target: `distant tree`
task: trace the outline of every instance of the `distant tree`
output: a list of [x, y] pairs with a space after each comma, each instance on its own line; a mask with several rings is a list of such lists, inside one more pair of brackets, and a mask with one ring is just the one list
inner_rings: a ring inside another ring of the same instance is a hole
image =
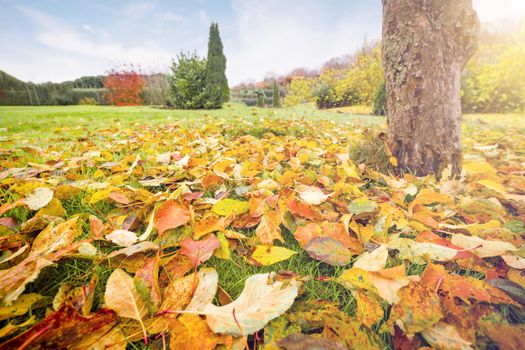
[[166, 74], [160, 73], [153, 73], [144, 76], [145, 84], [143, 93], [144, 101], [145, 105], [150, 105], [161, 106], [166, 104], [168, 92], [168, 80]]
[[207, 60], [206, 65], [206, 83], [205, 92], [206, 98], [205, 107], [210, 109], [221, 108], [223, 103], [228, 101], [230, 92], [227, 79], [225, 74], [226, 66], [226, 58], [223, 52], [223, 45], [220, 36], [218, 25], [217, 23], [212, 23], [210, 27], [209, 35]]
[[313, 79], [310, 78], [296, 77], [291, 82], [288, 88], [288, 94], [283, 101], [285, 106], [293, 106], [304, 103], [313, 102], [316, 100], [313, 94]]
[[144, 82], [143, 78], [138, 69], [131, 65], [126, 65], [122, 67], [111, 69], [104, 79], [104, 86], [106, 90], [106, 98], [109, 104], [119, 106], [127, 106], [142, 105], [143, 101], [141, 95], [143, 90]]
[[272, 96], [272, 106], [275, 108], [279, 108], [281, 107], [280, 98], [280, 90], [278, 85], [276, 81], [274, 79], [272, 89], [273, 87]]
[[170, 92], [168, 96], [168, 103], [173, 106], [183, 109], [201, 109], [205, 107], [206, 96], [205, 92], [206, 84], [206, 61], [195, 53], [189, 54], [180, 53], [175, 61], [174, 59], [171, 69], [171, 74], [168, 78]]
[[261, 108], [264, 107], [264, 94], [262, 90], [258, 90], [255, 92], [256, 96], [256, 106]]

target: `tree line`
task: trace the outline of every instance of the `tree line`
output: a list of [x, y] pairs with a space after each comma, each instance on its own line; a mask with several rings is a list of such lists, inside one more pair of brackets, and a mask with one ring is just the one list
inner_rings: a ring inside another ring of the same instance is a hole
[[61, 105], [84, 104], [107, 104], [120, 106], [129, 105], [165, 105], [183, 109], [196, 109], [205, 108], [210, 109], [221, 108], [224, 102], [228, 101], [230, 97], [230, 92], [225, 72], [226, 68], [226, 58], [223, 52], [223, 46], [220, 36], [218, 23], [211, 23], [208, 44], [208, 53], [206, 59], [198, 57], [196, 53], [185, 54], [181, 53], [174, 61], [169, 75], [160, 73], [146, 74], [139, 67], [128, 64], [111, 69], [105, 76], [83, 77], [74, 81], [59, 83], [50, 83], [36, 84], [23, 82], [0, 70], [0, 105]]

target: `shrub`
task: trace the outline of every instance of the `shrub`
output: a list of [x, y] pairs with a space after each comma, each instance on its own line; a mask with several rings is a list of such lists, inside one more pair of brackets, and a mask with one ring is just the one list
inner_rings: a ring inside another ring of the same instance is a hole
[[79, 105], [96, 105], [97, 103], [97, 102], [94, 98], [88, 97], [84, 97], [79, 101]]
[[296, 77], [291, 82], [288, 90], [288, 94], [284, 100], [284, 105], [288, 107], [293, 106], [304, 103], [313, 102], [316, 100], [313, 94], [313, 87], [314, 79], [310, 78]]
[[131, 106], [142, 105], [143, 101], [141, 96], [143, 88], [144, 82], [142, 75], [131, 65], [130, 65], [112, 69], [104, 79], [104, 86], [106, 90], [106, 98], [109, 104], [120, 106]]
[[381, 136], [370, 129], [365, 129], [360, 140], [351, 146], [349, 153], [350, 158], [357, 164], [364, 164], [368, 167], [379, 172], [386, 173], [391, 170], [391, 167], [388, 153], [384, 142]]
[[465, 112], [513, 112], [525, 110], [525, 45], [487, 45], [480, 47], [477, 54], [466, 66], [462, 78], [462, 107]]
[[168, 79], [170, 91], [168, 97], [169, 104], [178, 108], [185, 109], [201, 109], [205, 107], [206, 66], [206, 60], [199, 57], [196, 53], [188, 54], [180, 53], [177, 58], [173, 63], [171, 69], [171, 74]]

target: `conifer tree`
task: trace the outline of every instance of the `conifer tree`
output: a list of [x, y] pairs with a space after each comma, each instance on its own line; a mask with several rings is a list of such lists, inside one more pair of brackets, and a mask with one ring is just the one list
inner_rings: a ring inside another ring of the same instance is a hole
[[208, 51], [206, 67], [206, 86], [205, 90], [206, 100], [205, 107], [210, 109], [221, 108], [223, 103], [228, 101], [230, 93], [227, 79], [225, 74], [226, 66], [226, 58], [223, 52], [223, 45], [220, 37], [218, 25], [217, 23], [212, 23], [210, 27], [208, 46]]
[[280, 103], [280, 92], [279, 87], [276, 81], [274, 79], [273, 84], [273, 85], [272, 104], [274, 108], [280, 108], [281, 104]]

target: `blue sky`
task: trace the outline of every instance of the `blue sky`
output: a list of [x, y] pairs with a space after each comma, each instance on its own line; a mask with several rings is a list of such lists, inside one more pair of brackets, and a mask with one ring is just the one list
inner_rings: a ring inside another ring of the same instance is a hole
[[[250, 79], [258, 80], [270, 73], [283, 74], [296, 67], [316, 68], [329, 58], [353, 52], [365, 40], [379, 39], [381, 30], [381, 0], [158, 0], [154, 1], [94, 0], [0, 0], [0, 68], [21, 79], [38, 82], [70, 80], [85, 75], [102, 74], [115, 65], [132, 62], [140, 65], [145, 70], [165, 70], [179, 51], [195, 51], [204, 56], [206, 52], [209, 22], [218, 22], [228, 62], [227, 75], [231, 85]], [[525, 0], [473, 0], [481, 21], [522, 20], [525, 16]]]

